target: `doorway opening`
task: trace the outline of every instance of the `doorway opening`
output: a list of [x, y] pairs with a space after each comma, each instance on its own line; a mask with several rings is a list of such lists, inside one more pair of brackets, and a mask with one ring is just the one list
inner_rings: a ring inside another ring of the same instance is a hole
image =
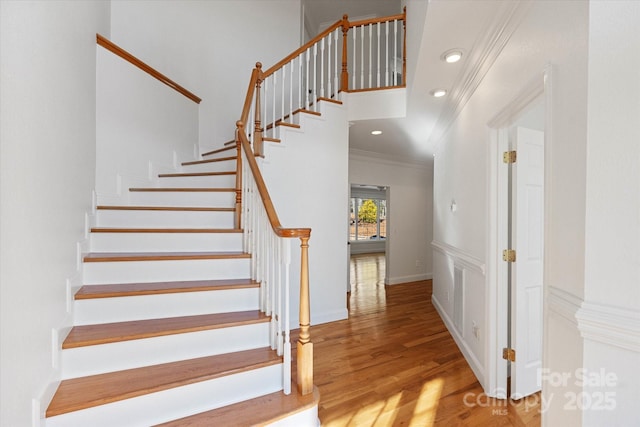
[[[387, 276], [387, 251], [389, 239], [388, 234], [389, 227], [388, 204], [388, 187], [375, 185], [353, 184], [350, 187], [349, 211], [348, 216], [349, 225], [348, 246], [349, 266], [347, 281], [347, 307], [350, 308], [350, 298], [352, 287], [356, 285], [365, 287], [369, 281], [371, 286], [384, 286]], [[361, 274], [363, 265], [367, 265], [368, 276], [375, 275], [375, 277], [368, 277], [364, 283]]]

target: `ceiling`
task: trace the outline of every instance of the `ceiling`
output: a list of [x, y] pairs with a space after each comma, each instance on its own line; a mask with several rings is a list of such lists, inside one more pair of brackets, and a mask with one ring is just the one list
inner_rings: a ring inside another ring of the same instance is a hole
[[[482, 79], [501, 47], [499, 43], [513, 18], [520, 1], [486, 0], [408, 0], [407, 15], [407, 56], [414, 54], [414, 58], [407, 58], [407, 114], [404, 118], [360, 121], [352, 123], [350, 129], [350, 153], [409, 163], [431, 164], [436, 143], [440, 136], [450, 125]], [[346, 13], [351, 18], [386, 16], [401, 13], [404, 0], [303, 0], [305, 25], [315, 34], [321, 29], [341, 18]], [[462, 60], [454, 64], [449, 64], [442, 60], [442, 53], [454, 48], [459, 49], [463, 52]], [[441, 98], [435, 98], [429, 93], [436, 88], [447, 89], [447, 95]], [[371, 136], [371, 130], [381, 130], [383, 135]], [[421, 28], [410, 28], [412, 21]]]

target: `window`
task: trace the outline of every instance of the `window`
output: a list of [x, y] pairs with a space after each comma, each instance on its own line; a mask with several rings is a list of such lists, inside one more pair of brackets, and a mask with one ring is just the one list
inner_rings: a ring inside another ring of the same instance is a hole
[[386, 223], [387, 211], [386, 200], [383, 198], [370, 198], [352, 197], [350, 201], [350, 241], [377, 240], [382, 240], [386, 238]]

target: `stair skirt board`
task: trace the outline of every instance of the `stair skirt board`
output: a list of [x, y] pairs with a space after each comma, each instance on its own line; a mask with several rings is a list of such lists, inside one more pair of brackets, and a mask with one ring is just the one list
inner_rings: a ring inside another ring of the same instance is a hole
[[146, 261], [83, 262], [83, 280], [85, 285], [109, 283], [114, 284], [121, 283], [144, 282], [201, 280], [233, 279], [250, 277], [250, 258], [240, 258], [238, 259], [205, 259]]
[[229, 233], [225, 232], [179, 233], [165, 233], [161, 232], [155, 233], [146, 232], [142, 233], [116, 232], [91, 232], [90, 237], [90, 243], [89, 247], [91, 252], [174, 252], [199, 251], [243, 251], [243, 233], [235, 232]]
[[96, 211], [96, 225], [102, 227], [164, 227], [177, 228], [181, 227], [200, 228], [231, 228], [234, 224], [234, 218], [235, 212], [231, 211], [173, 211], [151, 210], [114, 210], [100, 209]]
[[146, 427], [217, 408], [266, 394], [282, 390], [283, 364], [279, 363], [274, 365], [183, 386], [107, 404], [46, 418], [46, 427]]
[[180, 188], [189, 187], [217, 187], [226, 188], [235, 186], [236, 179], [235, 175], [224, 175], [202, 176], [182, 176], [160, 177], [158, 181], [160, 187], [176, 187]]
[[269, 321], [253, 324], [162, 336], [66, 349], [62, 350], [62, 379], [74, 378], [165, 363], [264, 347], [269, 346]]
[[129, 191], [129, 203], [136, 205], [165, 206], [221, 207], [233, 207], [235, 204], [235, 191], [208, 192], [204, 191]]
[[76, 326], [96, 324], [186, 316], [254, 310], [259, 308], [259, 288], [243, 288], [239, 289], [233, 289], [174, 293], [74, 300], [74, 322]]

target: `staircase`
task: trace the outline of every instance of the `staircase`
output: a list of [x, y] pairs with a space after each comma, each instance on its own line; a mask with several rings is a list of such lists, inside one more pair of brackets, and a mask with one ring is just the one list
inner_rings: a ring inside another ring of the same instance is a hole
[[260, 284], [251, 279], [251, 255], [243, 251], [243, 230], [235, 228], [236, 145], [203, 154], [203, 160], [183, 163], [181, 173], [159, 174], [156, 188], [130, 188], [130, 204], [126, 206], [97, 206], [96, 226], [90, 229], [90, 251], [83, 259], [83, 285], [74, 295], [74, 326], [62, 344], [61, 358], [62, 380], [46, 411], [46, 426], [106, 426], [317, 425], [318, 392], [300, 396], [294, 386], [290, 395], [283, 394], [283, 359], [270, 345], [269, 330], [272, 319], [260, 310]]

